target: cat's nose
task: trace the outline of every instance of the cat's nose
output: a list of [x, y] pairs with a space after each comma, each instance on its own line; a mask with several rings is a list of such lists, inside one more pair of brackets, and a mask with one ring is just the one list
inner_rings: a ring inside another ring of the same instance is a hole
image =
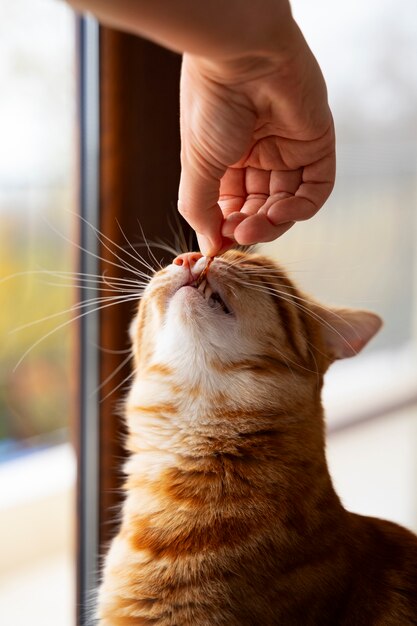
[[182, 266], [191, 270], [199, 259], [204, 255], [198, 252], [189, 252], [178, 255], [173, 261], [173, 265], [174, 264]]

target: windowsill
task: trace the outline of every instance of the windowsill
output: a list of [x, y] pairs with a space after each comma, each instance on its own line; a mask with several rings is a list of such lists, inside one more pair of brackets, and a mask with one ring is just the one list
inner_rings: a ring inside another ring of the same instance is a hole
[[329, 433], [335, 432], [352, 425], [394, 412], [407, 406], [417, 403], [417, 356], [411, 345], [407, 345], [395, 351], [377, 351], [349, 360], [335, 362], [326, 375], [323, 394], [323, 400]]
[[67, 553], [62, 553], [35, 562], [10, 573], [0, 579], [0, 600], [2, 624], [13, 626], [74, 626], [75, 622], [74, 613], [74, 599], [75, 595], [74, 584], [74, 564], [71, 555]]
[[0, 562], [0, 576], [10, 576], [12, 571], [31, 566], [44, 559], [72, 551], [74, 519], [74, 503], [73, 492], [75, 481], [75, 458], [70, 444], [64, 444], [1, 464], [0, 469], [0, 551], [2, 556]]

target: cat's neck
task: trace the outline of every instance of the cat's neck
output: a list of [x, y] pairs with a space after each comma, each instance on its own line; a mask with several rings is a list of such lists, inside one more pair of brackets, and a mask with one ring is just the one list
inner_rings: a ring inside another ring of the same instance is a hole
[[164, 493], [170, 494], [173, 514], [179, 506], [187, 507], [189, 503], [197, 501], [201, 506], [193, 511], [193, 516], [206, 516], [208, 510], [216, 510], [216, 515], [222, 517], [222, 511], [228, 511], [240, 501], [242, 511], [247, 504], [252, 522], [262, 524], [267, 510], [273, 516], [277, 541], [286, 545], [297, 537], [297, 548], [318, 538], [325, 528], [331, 525], [335, 537], [338, 524], [341, 528], [346, 514], [333, 488], [325, 460], [323, 417], [320, 401], [297, 409], [292, 414], [288, 409], [268, 414], [264, 411], [247, 413], [241, 411], [234, 415], [219, 408], [215, 415], [207, 412], [206, 406], [199, 416], [194, 405], [190, 400], [182, 405], [168, 401], [161, 393], [158, 403], [147, 402], [142, 398], [141, 404], [131, 402], [128, 412], [129, 434], [127, 445], [132, 455], [126, 466], [128, 476], [127, 489], [133, 487], [159, 490], [158, 485], [164, 484]]

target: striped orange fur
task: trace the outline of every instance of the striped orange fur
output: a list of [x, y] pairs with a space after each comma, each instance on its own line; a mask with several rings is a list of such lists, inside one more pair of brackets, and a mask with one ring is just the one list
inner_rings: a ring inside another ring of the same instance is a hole
[[355, 355], [380, 328], [380, 318], [368, 312], [326, 308], [300, 292], [280, 267], [265, 257], [230, 251], [211, 262], [204, 294], [192, 285], [206, 266], [206, 259], [193, 255], [195, 265], [170, 265], [150, 280], [132, 328], [136, 372], [126, 405], [130, 457], [126, 465], [126, 495], [120, 528], [105, 560], [97, 613], [100, 626], [401, 626], [417, 624], [417, 537], [392, 523], [352, 514], [344, 509], [333, 488], [325, 457], [324, 422], [321, 397], [324, 373], [334, 360]]

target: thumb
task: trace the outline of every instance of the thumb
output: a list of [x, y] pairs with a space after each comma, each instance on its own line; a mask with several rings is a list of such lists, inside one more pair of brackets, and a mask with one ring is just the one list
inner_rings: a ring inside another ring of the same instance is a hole
[[223, 220], [223, 216], [218, 203], [220, 186], [220, 178], [206, 171], [199, 171], [189, 163], [183, 161], [179, 190], [178, 209], [180, 213], [197, 233], [201, 252], [206, 256], [214, 256], [222, 249], [223, 242], [221, 231]]

